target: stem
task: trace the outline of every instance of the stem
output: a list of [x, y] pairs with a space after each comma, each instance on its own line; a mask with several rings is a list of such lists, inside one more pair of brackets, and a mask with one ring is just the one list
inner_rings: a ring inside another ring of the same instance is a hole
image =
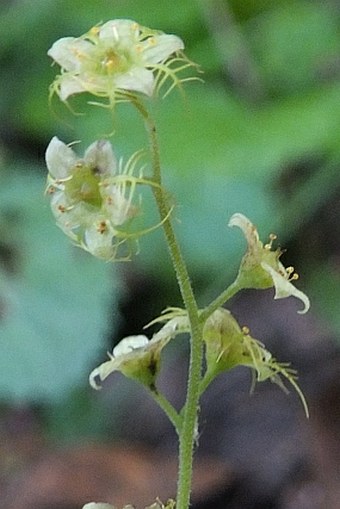
[[232, 297], [239, 291], [242, 289], [237, 282], [237, 279], [213, 301], [200, 313], [200, 319], [203, 324], [215, 310], [221, 307]]
[[176, 509], [188, 509], [190, 502], [195, 434], [200, 393], [200, 385], [203, 356], [202, 326], [199, 316], [197, 304], [193, 293], [187, 268], [174, 232], [169, 213], [170, 208], [164, 191], [161, 185], [161, 170], [159, 148], [155, 124], [145, 107], [136, 99], [132, 102], [143, 117], [148, 132], [152, 159], [153, 180], [159, 186], [154, 186], [152, 190], [158, 207], [165, 235], [184, 305], [187, 311], [191, 330], [191, 347], [186, 402], [184, 406], [183, 421], [179, 436], [179, 470]]
[[179, 437], [182, 427], [183, 421], [182, 417], [171, 404], [164, 396], [164, 395], [160, 393], [156, 390], [149, 388], [149, 392], [152, 397], [156, 402], [162, 409], [169, 419], [173, 425], [176, 431]]

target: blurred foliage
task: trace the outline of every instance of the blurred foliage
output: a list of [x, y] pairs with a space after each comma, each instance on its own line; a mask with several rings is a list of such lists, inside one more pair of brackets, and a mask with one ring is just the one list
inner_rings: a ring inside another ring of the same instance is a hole
[[[109, 310], [117, 312], [111, 301], [117, 292], [117, 286], [114, 282], [112, 267], [88, 256], [65, 240], [53, 222], [47, 201], [43, 196], [43, 180], [35, 174], [31, 164], [23, 168], [10, 168], [2, 175], [0, 191], [0, 225], [1, 239], [0, 252], [3, 269], [1, 275], [1, 323], [0, 390], [3, 397], [8, 398], [43, 400], [63, 398], [66, 392], [81, 380], [86, 383], [91, 358], [95, 359], [105, 352], [103, 339], [109, 334], [108, 325]], [[100, 343], [104, 349], [100, 353]]]
[[[118, 271], [74, 249], [54, 225], [43, 196], [44, 178], [43, 150], [54, 133], [66, 142], [80, 139], [86, 145], [94, 139], [112, 133], [112, 118], [104, 111], [93, 108], [87, 114], [74, 116], [54, 100], [48, 106], [48, 87], [56, 72], [45, 52], [58, 37], [81, 34], [96, 23], [117, 17], [133, 18], [143, 24], [180, 35], [186, 42], [188, 56], [203, 66], [205, 83], [188, 83], [184, 99], [175, 91], [164, 102], [153, 106], [159, 125], [165, 181], [178, 206], [175, 210], [176, 225], [191, 272], [205, 278], [208, 290], [220, 291], [236, 270], [244, 246], [238, 233], [226, 230], [227, 220], [234, 211], [244, 212], [256, 223], [263, 237], [274, 230], [283, 244], [291, 239], [298, 244], [300, 231], [307, 226], [313, 231], [313, 221], [339, 184], [338, 170], [340, 162], [340, 11], [336, 2], [262, 0], [255, 2], [248, 0], [175, 0], [171, 2], [127, 0], [73, 0], [12, 0], [0, 6], [0, 27], [2, 38], [0, 57], [2, 72], [0, 83], [0, 135], [3, 151], [1, 198], [1, 244], [19, 263], [12, 274], [4, 272], [2, 278], [1, 332], [2, 342], [0, 389], [2, 397], [33, 398], [56, 398], [73, 386], [84, 382], [96, 355], [105, 348], [105, 335], [111, 324], [110, 313], [116, 313], [121, 289]], [[300, 273], [310, 277], [314, 303], [340, 331], [336, 304], [339, 300], [339, 286], [319, 275], [328, 273], [328, 262], [315, 265], [309, 245], [300, 245], [301, 260], [294, 260]], [[114, 142], [118, 155], [125, 157], [145, 145], [145, 136], [134, 111], [123, 105], [117, 109]], [[134, 264], [146, 272], [154, 271], [165, 280], [172, 269], [159, 231], [141, 240], [141, 252]], [[145, 198], [144, 220], [148, 224], [155, 224], [155, 211]], [[69, 102], [78, 113], [85, 110], [84, 103], [76, 98]], [[306, 279], [300, 285], [308, 292]]]

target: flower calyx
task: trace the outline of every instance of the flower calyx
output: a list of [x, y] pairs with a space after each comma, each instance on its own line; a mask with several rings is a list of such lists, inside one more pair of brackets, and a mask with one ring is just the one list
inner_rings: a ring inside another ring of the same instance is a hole
[[249, 367], [256, 376], [256, 381], [261, 382], [268, 379], [282, 388], [286, 390], [281, 377], [284, 377], [294, 388], [300, 397], [306, 413], [308, 416], [308, 410], [305, 399], [299, 387], [296, 382], [296, 373], [285, 363], [279, 363], [273, 358], [271, 354], [260, 341], [251, 337], [249, 331], [248, 327], [241, 327], [231, 313], [227, 309], [219, 308], [208, 318], [204, 326], [203, 333], [203, 340], [205, 344], [205, 353], [207, 369], [201, 384], [205, 389], [213, 379], [219, 374], [238, 366], [242, 366]]
[[144, 335], [129, 336], [120, 341], [117, 346], [113, 349], [113, 353], [109, 354], [110, 360], [103, 363], [92, 371], [89, 378], [90, 385], [95, 389], [100, 389], [97, 379], [102, 383], [112, 372], [119, 371], [127, 377], [138, 381], [152, 390], [155, 390], [155, 383], [160, 367], [160, 358], [162, 349], [166, 346], [168, 342], [183, 330], [184, 326], [181, 320], [174, 318], [166, 323], [150, 340]]
[[280, 261], [282, 253], [281, 249], [272, 250], [272, 245], [277, 236], [273, 234], [270, 235], [269, 242], [265, 245], [261, 242], [256, 228], [247, 217], [240, 213], [236, 213], [231, 218], [229, 222], [230, 227], [237, 226], [242, 230], [246, 238], [248, 245], [248, 249], [242, 260], [237, 278], [237, 284], [242, 288], [248, 288], [263, 289], [275, 287], [275, 299], [285, 298], [291, 296], [293, 296], [301, 300], [304, 305], [303, 309], [297, 312], [303, 314], [309, 310], [310, 304], [309, 298], [291, 283], [299, 278], [293, 267], [285, 268]]

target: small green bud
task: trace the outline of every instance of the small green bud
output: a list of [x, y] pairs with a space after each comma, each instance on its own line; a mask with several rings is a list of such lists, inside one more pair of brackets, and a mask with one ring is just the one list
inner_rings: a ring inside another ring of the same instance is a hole
[[245, 357], [249, 357], [246, 352], [243, 343], [244, 336], [239, 325], [232, 315], [228, 310], [222, 308], [215, 311], [208, 319], [204, 326], [203, 337], [206, 347], [205, 353], [207, 366], [207, 373], [217, 373], [231, 369], [245, 361]]
[[303, 314], [307, 312], [310, 306], [309, 298], [291, 283], [299, 277], [292, 267], [285, 268], [279, 260], [282, 253], [280, 249], [272, 251], [272, 244], [276, 237], [274, 234], [270, 235], [269, 243], [265, 245], [260, 241], [256, 227], [251, 223], [247, 217], [240, 213], [236, 213], [231, 218], [229, 222], [229, 227], [237, 226], [242, 230], [246, 238], [248, 245], [248, 249], [241, 262], [237, 282], [241, 288], [248, 288], [263, 289], [275, 287], [275, 299], [285, 298], [290, 296], [294, 296], [302, 301], [305, 308], [297, 313]]

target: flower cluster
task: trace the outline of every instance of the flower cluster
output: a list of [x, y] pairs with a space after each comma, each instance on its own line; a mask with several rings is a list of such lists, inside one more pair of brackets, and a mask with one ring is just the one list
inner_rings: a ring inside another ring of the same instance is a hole
[[248, 288], [263, 289], [275, 287], [275, 299], [279, 299], [293, 296], [301, 300], [305, 308], [297, 313], [303, 314], [307, 312], [310, 306], [310, 302], [307, 296], [293, 285], [291, 282], [299, 278], [293, 267], [285, 268], [280, 261], [280, 257], [283, 252], [279, 249], [272, 251], [272, 242], [276, 239], [276, 235], [271, 234], [269, 243], [263, 245], [259, 238], [257, 230], [247, 217], [240, 213], [236, 213], [231, 218], [229, 222], [229, 227], [237, 226], [242, 230], [246, 238], [248, 245], [248, 249], [242, 260], [237, 280], [237, 282], [240, 288]]
[[[220, 308], [213, 312], [205, 322], [203, 329], [203, 339], [205, 346], [205, 356], [206, 370], [200, 385], [202, 393], [218, 374], [232, 369], [238, 366], [244, 366], [250, 368], [256, 375], [256, 381], [261, 382], [269, 379], [271, 382], [275, 383], [285, 390], [281, 377], [285, 378], [294, 387], [300, 398], [308, 416], [308, 409], [303, 395], [296, 381], [295, 371], [289, 368], [287, 364], [278, 362], [260, 341], [251, 337], [248, 328], [240, 326], [228, 309]], [[173, 324], [178, 324], [173, 328], [172, 337], [190, 331], [189, 319], [185, 310], [180, 308], [168, 308], [162, 314], [151, 323], [165, 323], [160, 332]]]
[[49, 173], [47, 191], [51, 198], [51, 207], [59, 227], [77, 244], [95, 256], [107, 260], [115, 259], [118, 255], [118, 249], [128, 238], [128, 234], [121, 230], [121, 226], [138, 214], [138, 210], [132, 203], [135, 186], [128, 174], [135, 164], [130, 164], [122, 171], [115, 157], [110, 143], [104, 140], [96, 141], [87, 149], [83, 158], [79, 158], [71, 148], [55, 137], [51, 141], [46, 152], [46, 162]]
[[67, 37], [57, 40], [48, 51], [48, 55], [61, 66], [61, 73], [56, 79], [52, 86], [51, 90], [56, 92], [62, 101], [66, 101], [71, 95], [84, 92], [88, 92], [95, 96], [109, 98], [111, 105], [114, 103], [116, 96], [126, 96], [130, 93], [142, 93], [148, 96], [152, 95], [156, 87], [160, 88], [169, 76], [173, 82], [171, 87], [181, 82], [176, 73], [192, 65], [180, 52], [184, 47], [183, 41], [175, 35], [170, 35], [144, 27], [131, 20], [118, 19], [109, 21], [101, 26], [95, 26], [87, 33], [80, 37]]

